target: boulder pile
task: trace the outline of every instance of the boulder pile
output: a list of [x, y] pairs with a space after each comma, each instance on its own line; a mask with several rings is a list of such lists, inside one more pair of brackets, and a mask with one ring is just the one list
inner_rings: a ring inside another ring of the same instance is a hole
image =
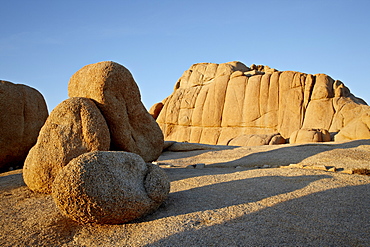
[[[173, 93], [161, 102], [161, 107], [153, 107], [153, 115], [156, 119], [164, 134], [165, 140], [172, 141], [226, 145], [244, 143], [248, 145], [254, 145], [259, 142], [263, 144], [273, 144], [268, 141], [270, 136], [279, 136], [279, 144], [285, 140], [289, 141], [293, 133], [296, 138], [296, 132], [302, 129], [298, 136], [299, 142], [326, 141], [328, 138], [313, 138], [312, 134], [304, 135], [305, 130], [319, 130], [323, 133], [329, 132], [335, 141], [340, 141], [370, 138], [370, 123], [369, 119], [370, 107], [362, 100], [351, 94], [349, 89], [340, 81], [334, 80], [329, 76], [324, 74], [308, 74], [292, 71], [278, 71], [267, 66], [259, 65], [246, 66], [239, 62], [231, 62], [223, 64], [201, 63], [192, 65], [181, 77], [176, 83]], [[251, 138], [255, 140], [246, 140]]]
[[0, 127], [0, 170], [12, 167], [14, 168], [23, 164], [28, 152], [36, 142], [40, 130], [48, 116], [48, 110], [44, 99], [41, 93], [35, 89], [25, 85], [12, 83], [7, 81], [0, 81]]
[[52, 194], [56, 204], [64, 214], [79, 222], [86, 223], [116, 224], [125, 222], [135, 219], [153, 211], [165, 200], [169, 192], [169, 181], [165, 173], [157, 166], [144, 163], [156, 160], [163, 150], [164, 141], [162, 132], [155, 120], [146, 110], [142, 103], [139, 90], [130, 72], [122, 65], [112, 62], [101, 62], [88, 65], [78, 71], [71, 77], [68, 88], [70, 98], [59, 104], [50, 114], [41, 130], [36, 143], [30, 151], [25, 161], [23, 172], [24, 181], [31, 190], [41, 193]]

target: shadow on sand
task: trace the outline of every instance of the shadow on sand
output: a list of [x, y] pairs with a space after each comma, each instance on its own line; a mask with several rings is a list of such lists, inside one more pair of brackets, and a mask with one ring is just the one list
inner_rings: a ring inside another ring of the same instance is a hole
[[[234, 219], [210, 226], [191, 228], [146, 246], [169, 246], [173, 243], [185, 243], [192, 246], [368, 246], [370, 239], [369, 233], [370, 229], [370, 210], [363, 205], [370, 205], [370, 184], [350, 186], [326, 190], [283, 202]], [[321, 178], [309, 176], [305, 182], [299, 186], [290, 185], [290, 190], [300, 187], [305, 183]], [[261, 177], [260, 181], [254, 181], [257, 189], [264, 179]], [[206, 209], [206, 206], [195, 206], [199, 210]], [[221, 203], [217, 207], [227, 206], [227, 204]], [[182, 211], [185, 213], [194, 210], [188, 209]], [[271, 178], [266, 178], [267, 183]], [[201, 203], [201, 197], [197, 203]], [[285, 189], [280, 191], [284, 193]], [[227, 196], [226, 192], [223, 196]]]
[[294, 163], [299, 163], [307, 158], [318, 154], [324, 152], [336, 149], [343, 149], [354, 148], [363, 145], [370, 145], [370, 140], [357, 140], [349, 142], [337, 144], [335, 143], [320, 143], [304, 144], [291, 146], [287, 146], [281, 145], [283, 147], [268, 151], [253, 153], [245, 156], [239, 159], [228, 162], [222, 163], [216, 163], [209, 165], [214, 167], [235, 166], [252, 166], [264, 164], [271, 165], [288, 165]]
[[167, 217], [180, 215], [209, 210], [215, 210], [231, 206], [259, 201], [266, 198], [295, 191], [305, 187], [315, 181], [322, 179], [331, 178], [331, 176], [325, 175], [306, 175], [304, 176], [267, 176], [250, 178], [212, 184], [212, 185], [201, 186], [190, 189], [172, 193], [169, 194], [169, 197], [163, 206], [155, 213], [142, 219], [142, 221], [145, 221]]

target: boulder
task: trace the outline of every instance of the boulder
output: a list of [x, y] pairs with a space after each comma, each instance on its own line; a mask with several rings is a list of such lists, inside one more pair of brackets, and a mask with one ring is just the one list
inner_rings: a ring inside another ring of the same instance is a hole
[[289, 140], [291, 144], [298, 143], [320, 142], [327, 142], [331, 141], [330, 133], [325, 129], [306, 129], [304, 128], [293, 132]]
[[154, 211], [158, 208], [167, 197], [170, 189], [170, 182], [165, 172], [158, 166], [145, 162], [139, 155], [132, 153], [116, 151], [105, 152], [101, 151], [86, 153], [74, 159], [66, 166], [65, 166], [54, 180], [52, 196], [57, 206], [65, 215], [78, 222], [83, 223], [116, 224], [120, 224], [134, 220]]
[[26, 159], [23, 170], [24, 181], [30, 189], [36, 192], [47, 193], [51, 193], [52, 182], [61, 169], [68, 164], [70, 160], [84, 153], [97, 150], [109, 150], [110, 140], [109, 129], [101, 113], [92, 100], [85, 98], [74, 97], [66, 100], [59, 104], [50, 114], [41, 130], [36, 144], [30, 151]]
[[161, 102], [155, 104], [150, 108], [149, 113], [154, 119], [157, 119], [158, 116], [163, 107], [163, 103]]
[[254, 134], [256, 135], [240, 135], [234, 138], [229, 141], [228, 145], [233, 146], [254, 146], [267, 145], [271, 145], [284, 144], [285, 140], [282, 136], [278, 134], [262, 135]]
[[48, 110], [43, 96], [35, 89], [25, 85], [12, 83], [5, 81], [0, 81], [0, 127], [0, 170], [3, 169], [22, 165], [26, 157], [28, 152], [36, 142], [40, 130], [48, 116]]
[[370, 139], [370, 112], [365, 114], [358, 118], [354, 119], [343, 128], [341, 130], [336, 136], [335, 134], [334, 140], [339, 142], [346, 141], [362, 139]]
[[269, 145], [277, 145], [284, 144], [286, 143], [286, 139], [284, 138], [279, 134], [272, 136], [271, 141], [270, 139]]
[[[163, 131], [165, 140], [170, 141], [225, 145], [232, 139], [240, 145], [247, 145], [253, 135], [253, 145], [270, 144], [260, 135], [272, 135], [276, 133], [280, 133], [279, 143], [289, 138], [293, 132], [303, 129], [325, 129], [332, 133], [340, 132], [345, 127], [354, 119], [359, 119], [364, 114], [370, 112], [370, 107], [362, 100], [351, 94], [349, 89], [340, 81], [336, 80], [325, 74], [309, 74], [293, 71], [278, 71], [267, 66], [259, 65], [246, 66], [239, 62], [230, 62], [222, 64], [206, 63], [195, 64], [185, 71], [176, 84], [172, 94], [162, 101], [163, 106], [156, 120]], [[350, 137], [346, 134], [346, 138], [365, 138], [370, 135], [370, 131], [365, 128], [362, 120], [357, 120], [357, 129], [361, 128], [361, 134], [354, 134]], [[277, 136], [273, 142], [278, 141]], [[351, 125], [355, 125], [354, 121]]]
[[162, 132], [155, 120], [147, 111], [141, 101], [139, 89], [129, 70], [120, 64], [113, 62], [108, 61], [84, 66], [71, 77], [68, 87], [68, 93], [70, 97], [86, 97], [94, 100], [107, 122], [111, 135], [111, 150], [132, 152], [140, 155], [146, 162], [156, 160], [162, 152], [164, 139]]

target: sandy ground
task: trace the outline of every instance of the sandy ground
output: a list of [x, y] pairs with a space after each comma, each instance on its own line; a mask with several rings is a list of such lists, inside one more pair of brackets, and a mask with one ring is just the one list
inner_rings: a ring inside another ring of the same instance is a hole
[[[171, 191], [165, 203], [153, 214], [131, 223], [120, 225], [80, 225], [60, 214], [49, 195], [42, 195], [31, 192], [24, 184], [20, 170], [0, 174], [0, 246], [370, 246], [370, 176], [343, 173], [356, 168], [370, 169], [370, 141], [355, 141], [341, 144], [318, 144], [251, 147], [205, 147], [201, 150], [192, 150], [191, 145], [185, 148], [164, 152], [159, 160], [159, 165], [164, 168], [171, 180]], [[319, 167], [322, 165], [338, 168], [338, 173], [309, 168]], [[206, 163], [203, 169], [187, 169], [185, 166]], [[300, 164], [302, 168], [278, 168], [279, 165]]]

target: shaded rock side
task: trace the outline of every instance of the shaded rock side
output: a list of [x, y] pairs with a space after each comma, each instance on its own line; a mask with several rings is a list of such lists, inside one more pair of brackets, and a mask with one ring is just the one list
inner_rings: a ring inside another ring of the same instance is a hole
[[74, 97], [66, 100], [59, 104], [50, 114], [41, 130], [35, 146], [30, 151], [26, 159], [23, 171], [24, 181], [30, 189], [36, 192], [47, 193], [51, 193], [52, 183], [54, 179], [61, 169], [68, 164], [70, 160], [84, 153], [97, 150], [109, 150], [110, 142], [110, 136], [108, 127], [101, 113], [92, 100], [85, 98]]
[[[247, 135], [270, 135], [279, 133], [283, 139], [288, 139], [294, 131], [302, 129], [325, 129], [332, 133], [339, 132], [357, 118], [365, 119], [370, 109], [363, 100], [356, 98], [342, 82], [333, 80], [330, 76], [323, 74], [312, 75], [293, 71], [278, 71], [267, 66], [253, 65], [250, 68], [239, 62], [231, 62], [223, 64], [204, 63], [192, 65], [190, 69], [186, 71], [178, 81], [172, 94], [162, 101], [163, 107], [158, 116], [157, 121], [163, 131], [165, 140], [184, 142], [227, 145], [234, 138]], [[368, 138], [368, 134], [351, 134], [342, 135], [341, 139], [355, 139]], [[363, 132], [370, 133], [364, 120], [353, 128], [362, 128]]]
[[97, 151], [84, 154], [74, 159], [66, 166], [62, 170], [56, 178], [53, 184], [53, 197], [56, 204], [65, 215], [78, 222], [83, 223], [116, 224], [124, 223], [141, 217], [144, 215], [155, 211], [162, 203], [166, 199], [170, 189], [170, 182], [165, 172], [158, 166], [145, 162], [139, 155], [132, 153], [115, 151], [107, 152]]
[[0, 169], [10, 167], [21, 166], [26, 158], [28, 152], [36, 142], [40, 130], [48, 116], [48, 110], [43, 96], [35, 89], [25, 85], [12, 83], [5, 81], [0, 81], [0, 127]]
[[71, 77], [68, 87], [68, 93], [70, 97], [86, 97], [94, 100], [101, 111], [108, 124], [111, 135], [111, 150], [126, 151], [138, 154], [147, 162], [156, 160], [162, 152], [164, 139], [161, 130], [155, 120], [147, 111], [141, 101], [140, 91], [129, 70], [117, 63], [108, 61], [84, 66]]

